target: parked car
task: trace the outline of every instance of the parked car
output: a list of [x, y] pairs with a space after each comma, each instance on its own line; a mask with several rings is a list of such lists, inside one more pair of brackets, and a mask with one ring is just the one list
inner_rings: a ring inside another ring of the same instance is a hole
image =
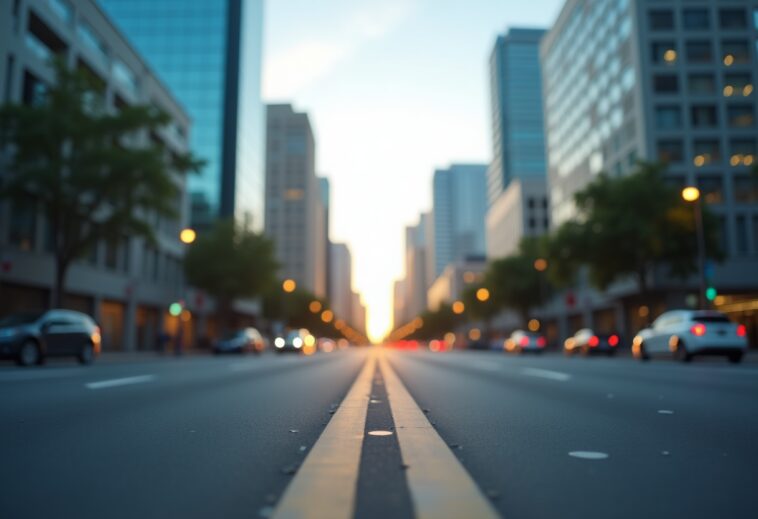
[[282, 353], [287, 352], [302, 353], [309, 342], [312, 347], [315, 343], [315, 338], [309, 333], [307, 329], [299, 329], [290, 331], [281, 336], [277, 337], [274, 342], [276, 353]]
[[526, 353], [530, 352], [539, 354], [543, 352], [547, 344], [545, 337], [539, 333], [520, 330], [515, 330], [508, 339], [505, 340], [503, 346], [506, 351], [514, 353]]
[[681, 361], [688, 362], [696, 355], [724, 355], [733, 363], [740, 363], [749, 345], [745, 326], [731, 321], [723, 313], [711, 311], [676, 310], [664, 313], [656, 319], [651, 327], [641, 330], [633, 340], [632, 350], [635, 357], [647, 361], [651, 356], [664, 355], [672, 355]]
[[257, 329], [249, 327], [228, 334], [214, 344], [214, 353], [218, 354], [227, 353], [243, 353], [247, 352], [260, 353], [265, 349], [265, 340]]
[[564, 341], [564, 353], [567, 355], [572, 355], [576, 353], [580, 353], [586, 356], [594, 354], [605, 354], [609, 356], [615, 355], [620, 343], [620, 338], [619, 334], [613, 333], [595, 333], [592, 329], [584, 328], [576, 332], [574, 336], [569, 338]]
[[101, 336], [100, 329], [92, 318], [85, 314], [76, 311], [56, 309], [42, 312], [22, 313], [14, 313], [0, 319], [0, 358], [14, 358], [21, 366], [41, 365], [47, 357], [74, 356], [83, 364], [91, 364], [101, 350]]

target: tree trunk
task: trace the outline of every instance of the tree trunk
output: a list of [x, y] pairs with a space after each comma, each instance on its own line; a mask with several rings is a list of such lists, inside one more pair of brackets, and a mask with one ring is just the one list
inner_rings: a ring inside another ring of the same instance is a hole
[[60, 258], [56, 258], [55, 263], [55, 275], [52, 301], [51, 299], [52, 308], [60, 308], [62, 307], [65, 290], [65, 285], [69, 266], [69, 262], [67, 260]]
[[645, 267], [641, 267], [637, 273], [639, 293], [640, 295], [640, 300], [643, 305], [647, 306], [649, 310], [645, 318], [645, 322], [646, 326], [649, 326], [651, 322], [651, 315], [652, 311], [650, 303], [650, 290], [647, 281], [647, 273]]

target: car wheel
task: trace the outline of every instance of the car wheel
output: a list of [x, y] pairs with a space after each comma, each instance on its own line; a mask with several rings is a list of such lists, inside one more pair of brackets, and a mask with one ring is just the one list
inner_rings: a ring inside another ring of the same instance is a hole
[[682, 340], [677, 338], [675, 354], [675, 358], [679, 361], [687, 363], [692, 361], [693, 355], [687, 351], [685, 344]]
[[39, 346], [33, 339], [27, 339], [22, 344], [18, 352], [17, 363], [22, 366], [27, 367], [40, 363], [42, 357]]
[[651, 357], [650, 356], [646, 351], [644, 343], [640, 343], [638, 349], [639, 347], [638, 352], [639, 350], [638, 356], [641, 361], [645, 362], [649, 361]]
[[733, 352], [728, 355], [728, 359], [730, 363], [737, 364], [738, 364], [742, 361], [743, 357], [743, 352], [739, 351], [740, 352]]
[[80, 364], [87, 365], [91, 364], [94, 360], [95, 355], [94, 350], [93, 344], [88, 342], [83, 345], [77, 357]]

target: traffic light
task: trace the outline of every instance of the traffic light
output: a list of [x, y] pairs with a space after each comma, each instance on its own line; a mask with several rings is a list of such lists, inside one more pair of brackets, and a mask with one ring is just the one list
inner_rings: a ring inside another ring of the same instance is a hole
[[716, 288], [712, 286], [708, 286], [705, 292], [705, 296], [708, 301], [714, 301], [718, 294]]
[[174, 302], [169, 305], [169, 314], [175, 317], [181, 315], [183, 309], [183, 305], [179, 302]]

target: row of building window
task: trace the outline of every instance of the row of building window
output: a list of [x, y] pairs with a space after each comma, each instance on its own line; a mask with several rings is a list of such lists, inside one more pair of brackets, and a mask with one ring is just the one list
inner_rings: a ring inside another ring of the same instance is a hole
[[[697, 138], [692, 141], [692, 162], [697, 168], [710, 164], [720, 163], [723, 158], [719, 139]], [[756, 140], [751, 138], [730, 139], [729, 164], [735, 167], [742, 166], [752, 167], [756, 162]], [[682, 139], [660, 139], [658, 143], [658, 159], [668, 163], [681, 163], [685, 161], [684, 152], [684, 143]]]
[[[750, 44], [748, 40], [740, 39], [725, 39], [721, 41], [720, 59], [725, 66], [729, 67], [733, 65], [748, 64], [751, 59]], [[689, 40], [684, 43], [684, 56], [688, 64], [709, 64], [714, 62], [716, 54], [712, 40]], [[651, 54], [652, 63], [673, 65], [679, 62], [679, 50], [677, 44], [672, 40], [653, 41], [650, 46]]]
[[[718, 10], [717, 18], [719, 28], [728, 30], [745, 29], [749, 27], [748, 11], [744, 8], [723, 8]], [[684, 8], [681, 13], [681, 23], [683, 28], [689, 30], [705, 30], [710, 29], [712, 25], [710, 11], [706, 8], [693, 8]], [[649, 28], [653, 31], [668, 31], [677, 29], [676, 15], [673, 9], [653, 9], [648, 12]], [[754, 19], [756, 27], [758, 29], [758, 10], [754, 10]]]
[[[711, 104], [692, 104], [689, 109], [689, 121], [692, 128], [716, 128], [719, 124], [719, 111], [717, 105]], [[683, 128], [683, 108], [677, 104], [656, 105], [655, 114], [655, 122], [658, 129], [671, 130]], [[726, 121], [728, 126], [732, 128], [749, 128], [755, 125], [754, 106], [750, 104], [731, 104], [726, 107]]]

